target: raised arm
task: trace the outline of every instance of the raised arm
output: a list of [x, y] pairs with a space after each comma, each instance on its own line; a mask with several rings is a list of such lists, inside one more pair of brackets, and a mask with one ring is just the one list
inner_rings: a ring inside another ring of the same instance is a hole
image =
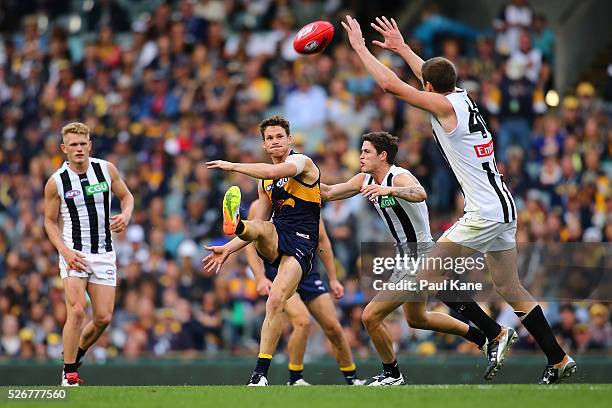
[[400, 55], [405, 62], [409, 65], [412, 71], [422, 84], [423, 84], [421, 69], [424, 62], [405, 42], [396, 22], [392, 17], [389, 21], [384, 15], [382, 18], [376, 18], [377, 24], [371, 23], [372, 28], [379, 32], [384, 38], [384, 42], [382, 42], [375, 40], [372, 43], [382, 48], [390, 50]]
[[340, 200], [352, 197], [358, 194], [364, 181], [365, 177], [365, 173], [361, 173], [354, 176], [346, 182], [332, 185], [328, 185], [321, 183], [320, 187], [321, 189], [321, 196], [323, 201], [331, 201]]
[[341, 22], [349, 36], [349, 40], [351, 45], [361, 60], [367, 70], [372, 76], [379, 86], [414, 106], [430, 112], [437, 117], [448, 117], [455, 114], [451, 102], [441, 94], [430, 92], [420, 91], [404, 82], [390, 69], [373, 56], [367, 48], [364, 41], [358, 22], [351, 17], [347, 15], [347, 23]]

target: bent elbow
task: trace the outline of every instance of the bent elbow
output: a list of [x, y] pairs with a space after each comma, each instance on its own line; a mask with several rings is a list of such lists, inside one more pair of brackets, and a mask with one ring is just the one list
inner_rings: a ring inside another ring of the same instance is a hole
[[425, 190], [422, 190], [418, 196], [419, 201], [417, 202], [422, 202], [426, 200], [427, 198], [427, 194]]

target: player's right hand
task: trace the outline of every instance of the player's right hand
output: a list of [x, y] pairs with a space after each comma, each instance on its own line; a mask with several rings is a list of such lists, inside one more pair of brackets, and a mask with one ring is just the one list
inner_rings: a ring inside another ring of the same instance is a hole
[[207, 250], [212, 252], [202, 259], [203, 267], [204, 272], [209, 274], [218, 273], [220, 269], [223, 264], [228, 258], [229, 254], [225, 246], [203, 246]]
[[381, 20], [378, 16], [376, 19], [377, 24], [371, 22], [371, 26], [383, 36], [385, 41], [381, 42], [376, 40], [372, 41], [373, 44], [385, 49], [388, 49], [392, 51], [397, 52], [401, 47], [405, 45], [405, 42], [396, 22], [392, 17], [390, 22], [384, 15]]
[[85, 255], [83, 253], [68, 249], [60, 253], [66, 262], [67, 266], [67, 270], [75, 270], [81, 272], [86, 272], [89, 268], [87, 263], [85, 259]]
[[258, 280], [256, 284], [256, 289], [259, 295], [261, 296], [265, 296], [269, 295], [272, 284], [270, 280], [266, 278], [261, 278], [263, 279]]
[[330, 283], [330, 290], [336, 299], [341, 299], [344, 295], [344, 288], [342, 284], [336, 279], [337, 280], [330, 280], [329, 285]]

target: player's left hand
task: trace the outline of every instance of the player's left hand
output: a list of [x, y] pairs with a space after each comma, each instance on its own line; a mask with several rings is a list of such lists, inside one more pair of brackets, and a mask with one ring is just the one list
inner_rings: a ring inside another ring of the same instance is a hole
[[349, 41], [352, 48], [356, 50], [360, 48], [365, 48], [365, 41], [363, 37], [359, 23], [348, 14], [346, 17], [347, 22], [342, 21], [341, 23], [348, 35]]
[[125, 230], [129, 222], [130, 217], [125, 214], [122, 213], [111, 217], [112, 222], [111, 223], [109, 227], [111, 231], [116, 233], [120, 233]]
[[205, 163], [206, 167], [209, 169], [218, 169], [226, 171], [232, 171], [234, 168], [234, 163], [226, 161], [220, 160], [213, 160], [215, 161], [210, 161]]
[[387, 196], [391, 195], [391, 188], [387, 186], [373, 185], [368, 185], [361, 188], [361, 193], [365, 198], [369, 200], [373, 200], [380, 196]]
[[344, 288], [342, 284], [337, 280], [332, 280], [329, 282], [330, 288], [330, 290], [335, 298], [338, 299], [342, 298], [344, 295]]
[[213, 273], [217, 274], [224, 263], [228, 258], [229, 254], [225, 246], [205, 246], [204, 248], [209, 251], [211, 251], [211, 253], [202, 259], [203, 267], [204, 272], [211, 274]]

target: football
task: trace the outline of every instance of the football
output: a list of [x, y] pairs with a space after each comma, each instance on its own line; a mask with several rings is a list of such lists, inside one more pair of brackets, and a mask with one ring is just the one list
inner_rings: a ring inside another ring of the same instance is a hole
[[296, 35], [293, 44], [295, 51], [301, 54], [315, 54], [324, 50], [331, 41], [334, 34], [334, 28], [332, 24], [326, 21], [315, 21], [301, 28]]

